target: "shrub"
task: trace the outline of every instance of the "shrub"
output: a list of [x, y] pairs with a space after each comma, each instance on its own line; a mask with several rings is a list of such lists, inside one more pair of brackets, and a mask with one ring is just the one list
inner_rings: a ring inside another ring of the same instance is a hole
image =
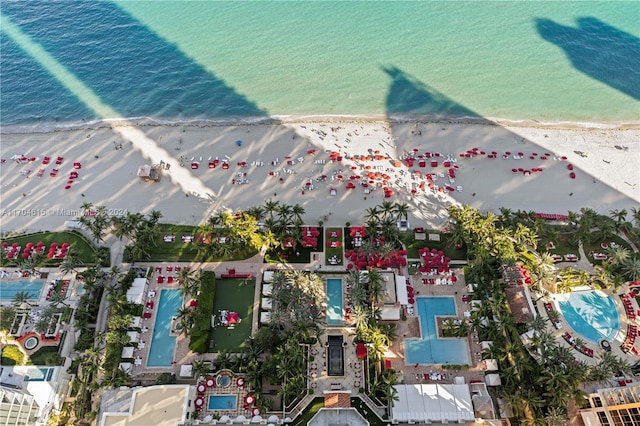
[[8, 345], [2, 350], [1, 361], [1, 365], [5, 366], [14, 365], [22, 365], [24, 361], [24, 355], [19, 349], [16, 345]]
[[194, 352], [199, 353], [207, 352], [208, 348], [208, 341], [211, 328], [211, 319], [214, 309], [214, 300], [216, 284], [216, 279], [214, 271], [203, 271], [200, 277], [200, 291], [198, 297], [198, 305], [195, 314], [196, 322], [191, 331], [189, 349]]

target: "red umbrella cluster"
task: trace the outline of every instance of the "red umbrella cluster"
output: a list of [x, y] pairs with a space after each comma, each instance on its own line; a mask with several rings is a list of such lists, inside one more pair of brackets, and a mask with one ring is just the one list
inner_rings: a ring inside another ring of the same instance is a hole
[[318, 243], [318, 239], [319, 233], [317, 227], [302, 227], [302, 246], [308, 248], [316, 248]]
[[339, 162], [343, 160], [343, 158], [338, 151], [333, 151], [330, 155], [330, 160], [333, 162], [337, 161]]
[[[20, 251], [21, 248], [17, 242], [12, 244], [11, 246], [6, 242], [2, 242], [2, 248], [6, 258], [10, 259], [14, 259], [19, 256], [23, 259], [30, 258], [44, 253], [45, 243], [41, 241], [34, 245], [32, 242], [27, 242], [21, 254]], [[60, 247], [56, 243], [52, 243], [49, 250], [52, 255], [47, 258], [64, 258], [66, 255], [69, 247], [69, 243], [63, 243]]]
[[420, 272], [429, 272], [444, 273], [449, 272], [449, 263], [451, 259], [449, 257], [445, 257], [443, 251], [435, 249], [436, 248], [430, 249], [425, 247], [418, 250], [418, 252], [424, 263], [422, 267], [419, 268]]
[[406, 266], [407, 262], [406, 257], [408, 253], [406, 250], [400, 250], [390, 254], [384, 258], [378, 253], [366, 253], [359, 249], [360, 250], [350, 250], [345, 253], [345, 257], [353, 263], [347, 265], [347, 269], [352, 269], [363, 270], [369, 268], [378, 268], [383, 269], [401, 266]]

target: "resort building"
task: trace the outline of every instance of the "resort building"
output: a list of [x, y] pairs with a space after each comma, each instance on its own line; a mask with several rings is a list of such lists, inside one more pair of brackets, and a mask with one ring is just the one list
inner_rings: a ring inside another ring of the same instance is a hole
[[344, 425], [357, 426], [368, 426], [369, 422], [354, 408], [351, 407], [351, 391], [324, 391], [324, 408], [321, 408], [308, 423], [309, 426]]
[[106, 391], [102, 397], [99, 415], [99, 426], [170, 426], [183, 425], [188, 420], [195, 394], [194, 388], [188, 385], [158, 385], [141, 388], [121, 388], [117, 390]]
[[2, 385], [0, 387], [0, 424], [7, 426], [27, 426], [36, 425], [40, 408], [33, 396], [21, 390], [8, 388]]
[[618, 387], [600, 389], [596, 392], [589, 395], [588, 400], [584, 408], [579, 411], [585, 426], [619, 426], [635, 426], [640, 425], [640, 384], [626, 383], [630, 380], [628, 379], [618, 381]]
[[0, 425], [21, 425], [44, 424], [53, 410], [59, 410], [62, 406], [63, 398], [69, 385], [68, 380], [61, 380], [61, 367], [37, 366], [9, 366], [0, 368], [0, 392], [1, 396]]

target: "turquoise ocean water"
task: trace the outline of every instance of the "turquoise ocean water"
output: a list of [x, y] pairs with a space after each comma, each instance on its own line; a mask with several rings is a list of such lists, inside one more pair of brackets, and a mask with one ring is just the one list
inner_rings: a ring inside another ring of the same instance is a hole
[[[15, 2], [2, 2], [1, 125], [63, 123], [100, 118], [149, 116], [169, 120], [213, 119], [263, 116], [429, 114], [466, 115], [519, 120], [604, 122], [639, 121], [640, 79], [640, 2], [583, 1], [487, 2], [314, 1], [302, 2], [127, 1], [107, 2]], [[87, 95], [68, 82], [73, 78], [83, 83], [96, 98], [112, 109], [111, 113], [98, 112], [86, 101]], [[67, 73], [56, 73], [49, 62], [25, 45], [41, 47]]]

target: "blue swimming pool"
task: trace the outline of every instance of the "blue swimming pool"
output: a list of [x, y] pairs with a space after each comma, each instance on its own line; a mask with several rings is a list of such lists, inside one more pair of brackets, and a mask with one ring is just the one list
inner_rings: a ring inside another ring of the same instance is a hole
[[598, 291], [574, 292], [568, 295], [559, 295], [556, 301], [557, 306], [570, 327], [584, 339], [592, 343], [597, 343], [602, 339], [613, 340], [620, 327], [618, 312], [616, 306], [612, 297]]
[[417, 312], [420, 318], [421, 338], [417, 339], [405, 339], [405, 361], [406, 365], [417, 364], [471, 364], [468, 343], [466, 339], [458, 338], [450, 338], [442, 339], [438, 337], [435, 317], [445, 315], [456, 315], [455, 300], [450, 297], [417, 297], [416, 302]]
[[173, 359], [177, 336], [171, 336], [172, 317], [175, 316], [181, 306], [183, 299], [180, 290], [174, 289], [161, 289], [152, 337], [147, 362], [147, 367], [162, 367], [171, 366]]
[[210, 395], [208, 403], [208, 409], [212, 411], [215, 410], [235, 410], [237, 405], [237, 395]]
[[13, 300], [17, 293], [24, 291], [30, 294], [34, 300], [39, 298], [44, 284], [44, 280], [0, 280], [0, 300]]
[[343, 283], [341, 278], [328, 278], [326, 282], [327, 305], [326, 312], [326, 321], [327, 325], [342, 325], [344, 317], [343, 314]]

